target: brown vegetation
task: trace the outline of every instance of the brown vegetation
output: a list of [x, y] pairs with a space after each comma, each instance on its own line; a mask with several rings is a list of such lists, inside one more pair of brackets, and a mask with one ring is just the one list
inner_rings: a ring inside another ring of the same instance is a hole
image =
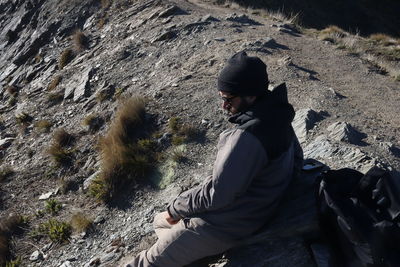
[[71, 226], [74, 231], [79, 233], [84, 232], [86, 232], [92, 225], [92, 220], [91, 220], [81, 212], [76, 212], [78, 213], [73, 214], [70, 221]]
[[68, 48], [61, 53], [58, 65], [59, 67], [59, 69], [63, 69], [69, 62], [71, 62], [74, 57], [74, 53], [72, 49]]
[[11, 260], [12, 255], [9, 254], [11, 254], [10, 249], [11, 244], [10, 241], [12, 237], [13, 236], [17, 234], [21, 230], [21, 226], [26, 223], [26, 219], [22, 216], [18, 215], [13, 215], [6, 218], [3, 218], [0, 222], [0, 266], [1, 266], [5, 265], [8, 260]]
[[138, 140], [140, 133], [143, 132], [145, 108], [144, 99], [133, 97], [123, 101], [106, 136], [102, 138], [99, 143], [99, 147], [101, 160], [101, 168], [99, 176], [94, 180], [89, 189], [89, 193], [97, 199], [106, 201], [111, 199], [120, 188], [128, 183], [144, 177], [149, 170], [154, 160], [153, 158], [154, 154], [150, 149], [150, 143]]
[[82, 51], [88, 48], [88, 40], [87, 36], [81, 31], [79, 30], [77, 31], [76, 31], [72, 37], [73, 42], [75, 50], [78, 51]]
[[61, 76], [57, 75], [58, 76], [55, 76], [48, 86], [47, 89], [50, 91], [56, 88], [57, 86], [61, 81]]

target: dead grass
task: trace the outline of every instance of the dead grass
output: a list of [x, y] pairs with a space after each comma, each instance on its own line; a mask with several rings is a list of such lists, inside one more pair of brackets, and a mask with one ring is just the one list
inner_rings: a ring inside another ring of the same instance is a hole
[[11, 166], [5, 165], [7, 166], [3, 166], [0, 170], [0, 182], [4, 181], [5, 180], [9, 177], [15, 173], [13, 168]]
[[139, 134], [143, 132], [145, 109], [145, 104], [143, 98], [133, 97], [123, 101], [108, 132], [105, 137], [101, 138], [99, 144], [99, 148], [101, 160], [101, 168], [99, 176], [94, 181], [89, 188], [89, 194], [99, 200], [106, 201], [111, 200], [122, 186], [130, 182], [143, 178], [150, 169], [154, 160], [152, 151], [147, 150], [147, 146], [143, 142], [138, 145]]
[[72, 215], [70, 222], [70, 224], [75, 232], [80, 233], [88, 231], [92, 225], [92, 220], [90, 219], [85, 215], [81, 212], [77, 212]]
[[13, 97], [17, 97], [18, 95], [19, 90], [18, 87], [17, 87], [13, 85], [10, 85], [6, 87], [6, 89], [7, 93]]
[[75, 50], [79, 52], [80, 51], [82, 51], [88, 48], [89, 44], [88, 38], [87, 37], [82, 31], [78, 30], [77, 30], [72, 37], [73, 42]]
[[63, 128], [58, 128], [60, 129], [55, 130], [53, 137], [53, 143], [54, 143], [62, 147], [69, 146], [74, 142], [75, 138], [75, 136], [74, 135], [69, 133]]
[[73, 151], [70, 149], [63, 148], [63, 147], [57, 144], [52, 144], [47, 150], [47, 152], [52, 158], [56, 165], [61, 167], [62, 166], [70, 166], [72, 162], [73, 156]]
[[36, 122], [35, 122], [34, 126], [37, 131], [41, 133], [48, 133], [50, 129], [53, 125], [52, 122], [51, 122], [47, 120], [40, 120]]
[[168, 125], [169, 129], [173, 136], [171, 141], [173, 145], [178, 145], [191, 141], [195, 138], [196, 138], [199, 133], [197, 127], [196, 129], [193, 125], [181, 123], [179, 118], [175, 117], [171, 117], [168, 122]]
[[72, 49], [71, 48], [67, 48], [62, 52], [60, 56], [58, 65], [60, 70], [64, 68], [69, 62], [71, 62], [74, 57], [74, 53]]
[[102, 118], [97, 114], [90, 114], [84, 119], [82, 123], [83, 125], [88, 127], [89, 132], [93, 133], [97, 131], [102, 127], [104, 123], [104, 119]]
[[27, 223], [27, 221], [25, 217], [18, 215], [11, 215], [6, 218], [2, 218], [0, 222], [0, 266], [5, 265], [7, 261], [11, 260], [12, 255], [10, 250], [11, 248], [11, 243], [10, 241], [13, 236], [18, 234], [22, 232], [20, 227]]
[[56, 92], [52, 93], [49, 93], [47, 97], [47, 101], [50, 105], [54, 105], [60, 103], [64, 100], [64, 96], [63, 92]]
[[57, 75], [58, 76], [55, 76], [48, 86], [47, 89], [50, 91], [56, 88], [59, 83], [60, 83], [62, 79], [61, 76]]

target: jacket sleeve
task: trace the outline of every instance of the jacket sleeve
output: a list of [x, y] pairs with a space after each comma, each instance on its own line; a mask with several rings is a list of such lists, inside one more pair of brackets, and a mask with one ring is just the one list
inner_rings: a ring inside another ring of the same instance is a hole
[[235, 129], [222, 133], [218, 145], [218, 151], [216, 160], [214, 164], [213, 173], [203, 184], [199, 186], [184, 192], [173, 201], [170, 204], [167, 209], [170, 215], [175, 219], [193, 216], [208, 211], [217, 210], [233, 203], [234, 199], [245, 192], [252, 180], [267, 163], [267, 158], [265, 150], [257, 138], [250, 133], [240, 129]]

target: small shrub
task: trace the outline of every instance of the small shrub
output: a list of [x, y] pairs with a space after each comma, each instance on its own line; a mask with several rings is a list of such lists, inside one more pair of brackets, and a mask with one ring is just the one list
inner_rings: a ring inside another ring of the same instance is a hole
[[5, 166], [0, 169], [0, 182], [4, 181], [6, 179], [15, 173], [14, 172], [14, 171], [12, 167], [8, 166]]
[[32, 117], [28, 114], [24, 112], [20, 112], [22, 113], [16, 115], [16, 119], [17, 123], [22, 124], [20, 125], [25, 125], [30, 123], [33, 119], [33, 117]]
[[56, 92], [52, 93], [49, 93], [47, 98], [47, 102], [51, 105], [54, 105], [60, 103], [64, 100], [64, 94], [61, 92]]
[[55, 145], [56, 144], [62, 147], [69, 146], [74, 142], [75, 138], [75, 136], [69, 133], [63, 128], [58, 128], [60, 129], [55, 130], [53, 137], [53, 141]]
[[185, 158], [183, 150], [179, 149], [174, 149], [171, 154], [171, 157], [173, 161], [178, 163], [183, 161]]
[[77, 31], [76, 31], [72, 38], [73, 40], [74, 46], [77, 51], [82, 51], [88, 48], [88, 40], [87, 36], [81, 31], [79, 30]]
[[72, 49], [68, 48], [61, 53], [59, 60], [59, 65], [58, 63], [59, 69], [63, 69], [69, 62], [71, 62], [74, 57], [74, 54]]
[[100, 200], [106, 201], [111, 199], [120, 188], [128, 182], [138, 179], [143, 178], [152, 165], [153, 159], [152, 160], [153, 153], [145, 150], [148, 144], [146, 141], [142, 141], [139, 146], [135, 141], [143, 125], [145, 110], [144, 99], [132, 97], [123, 101], [121, 106], [118, 110], [114, 120], [106, 136], [100, 139], [99, 146], [101, 161], [101, 170], [99, 175], [90, 186], [89, 190], [89, 194]]
[[50, 91], [56, 88], [59, 83], [60, 83], [62, 79], [61, 76], [58, 75], [54, 77], [48, 86], [47, 89]]
[[176, 133], [179, 129], [179, 118], [175, 117], [171, 117], [168, 122], [168, 126], [170, 130], [174, 133]]
[[72, 215], [70, 222], [71, 225], [73, 230], [78, 233], [85, 232], [92, 226], [92, 220], [88, 219], [83, 213], [79, 212]]
[[99, 130], [104, 123], [104, 119], [100, 117], [96, 114], [92, 114], [90, 115], [89, 115], [84, 119], [83, 124], [84, 125], [88, 127], [89, 131], [93, 133]]
[[38, 55], [35, 55], [34, 60], [35, 63], [37, 64], [41, 62], [43, 58], [40, 54], [36, 54]]
[[114, 94], [114, 98], [117, 99], [121, 97], [121, 96], [124, 91], [124, 89], [119, 87], [117, 89], [116, 87]]
[[173, 135], [171, 141], [172, 145], [177, 146], [182, 144], [185, 143], [186, 139], [184, 136], [179, 136]]
[[49, 219], [47, 222], [40, 224], [38, 228], [34, 234], [36, 236], [46, 236], [52, 241], [58, 243], [62, 243], [67, 242], [71, 234], [72, 229], [70, 224], [53, 219]]
[[107, 19], [103, 17], [101, 19], [100, 17], [97, 23], [97, 25], [98, 29], [102, 29], [106, 23], [107, 21]]
[[71, 150], [64, 149], [63, 147], [58, 144], [54, 144], [50, 146], [47, 151], [50, 156], [52, 156], [52, 158], [58, 167], [59, 166], [67, 166], [71, 165], [73, 157], [73, 154]]
[[22, 230], [21, 226], [22, 226], [27, 223], [27, 221], [26, 217], [18, 215], [12, 215], [2, 219], [0, 221], [0, 265], [6, 264], [7, 260], [11, 257], [11, 244], [10, 239], [11, 241], [12, 236], [19, 234]]
[[18, 258], [14, 260], [8, 261], [5, 263], [5, 267], [17, 267], [21, 266], [22, 262], [21, 258], [18, 257]]
[[13, 97], [16, 97], [18, 95], [18, 91], [19, 91], [18, 87], [17, 87], [13, 85], [10, 85], [6, 87], [6, 90], [8, 93], [9, 94]]
[[53, 124], [50, 121], [46, 120], [41, 120], [37, 121], [34, 125], [37, 130], [38, 131], [42, 133], [46, 133], [49, 132], [49, 131]]
[[61, 210], [62, 206], [57, 200], [53, 199], [48, 199], [50, 200], [46, 200], [45, 205], [45, 210], [46, 212], [52, 214], [50, 215], [55, 215]]
[[103, 9], [108, 9], [111, 5], [111, 0], [100, 0], [101, 6]]
[[13, 96], [11, 96], [8, 101], [7, 105], [9, 106], [7, 107], [11, 107], [14, 106], [17, 102], [17, 98]]

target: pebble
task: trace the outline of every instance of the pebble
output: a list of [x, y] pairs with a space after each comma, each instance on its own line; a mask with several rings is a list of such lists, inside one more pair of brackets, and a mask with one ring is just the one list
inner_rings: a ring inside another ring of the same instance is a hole
[[43, 255], [37, 250], [33, 252], [30, 256], [29, 260], [32, 261], [37, 261], [43, 258]]
[[39, 200], [45, 200], [50, 198], [53, 194], [53, 192], [47, 192], [49, 193], [45, 193], [40, 196], [39, 195]]
[[66, 261], [64, 262], [59, 266], [62, 267], [72, 267], [72, 265], [70, 261]]

